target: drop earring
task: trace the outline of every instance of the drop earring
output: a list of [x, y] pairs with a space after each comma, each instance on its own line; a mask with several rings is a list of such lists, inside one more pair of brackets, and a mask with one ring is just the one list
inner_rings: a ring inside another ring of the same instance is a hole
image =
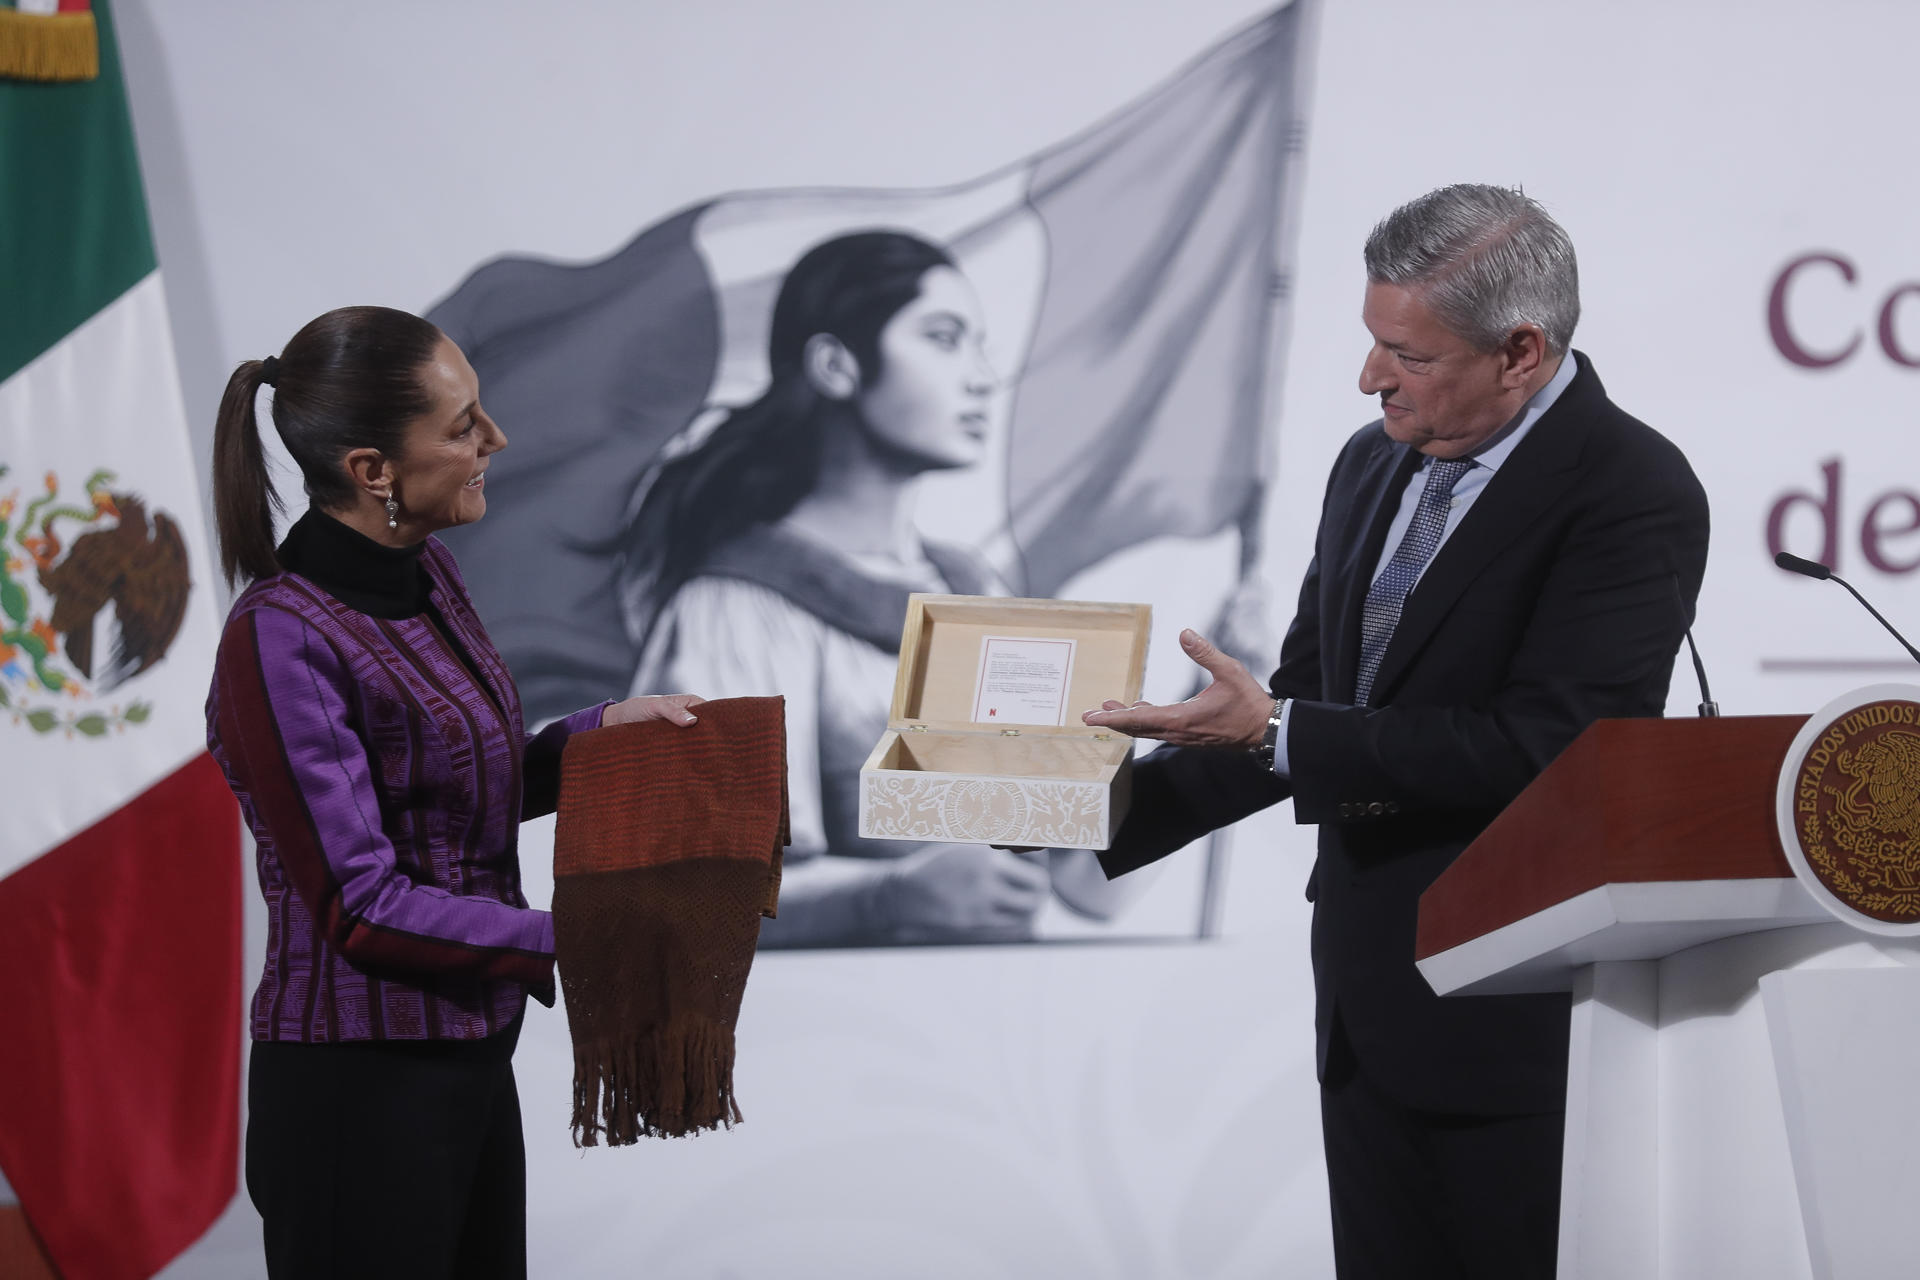
[[387, 517], [387, 522], [389, 529], [397, 529], [398, 502], [389, 492], [385, 500], [385, 509]]

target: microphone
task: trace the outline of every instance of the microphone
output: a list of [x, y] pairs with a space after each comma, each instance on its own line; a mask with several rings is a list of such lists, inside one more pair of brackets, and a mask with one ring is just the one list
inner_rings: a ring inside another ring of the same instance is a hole
[[1670, 581], [1683, 625], [1683, 630], [1691, 655], [1702, 700], [1698, 708], [1698, 715], [1703, 718], [1719, 717], [1720, 713], [1718, 705], [1711, 697], [1704, 665], [1692, 636], [1685, 603], [1678, 576], [1677, 571], [1670, 571]]
[[1782, 569], [1818, 580], [1830, 580], [1841, 585], [1899, 642], [1916, 661], [1920, 663], [1920, 652], [1848, 582], [1835, 573], [1827, 565], [1799, 557], [1783, 551], [1774, 556], [1774, 563]]

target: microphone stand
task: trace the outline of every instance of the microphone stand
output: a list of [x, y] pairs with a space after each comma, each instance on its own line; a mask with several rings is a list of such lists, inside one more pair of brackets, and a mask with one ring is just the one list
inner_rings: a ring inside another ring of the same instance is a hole
[[1670, 581], [1683, 625], [1683, 631], [1692, 659], [1702, 700], [1698, 707], [1698, 715], [1702, 718], [1711, 718], [1720, 716], [1719, 704], [1711, 698], [1706, 672], [1696, 644], [1692, 636], [1690, 622], [1677, 571], [1670, 570]]

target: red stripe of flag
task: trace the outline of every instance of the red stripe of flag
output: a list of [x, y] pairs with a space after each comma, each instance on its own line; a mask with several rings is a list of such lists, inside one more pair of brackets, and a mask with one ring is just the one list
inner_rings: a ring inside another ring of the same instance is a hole
[[203, 754], [94, 826], [0, 881], [0, 1141], [0, 1161], [26, 1215], [64, 1277], [145, 1280], [197, 1239], [231, 1202], [237, 1184], [241, 1037], [241, 867], [237, 808], [215, 761]]

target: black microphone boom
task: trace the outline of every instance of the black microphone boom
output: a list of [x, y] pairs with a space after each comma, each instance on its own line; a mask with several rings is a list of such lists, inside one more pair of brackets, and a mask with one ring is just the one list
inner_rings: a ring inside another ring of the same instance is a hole
[[1920, 662], [1920, 652], [1848, 582], [1833, 572], [1829, 566], [1781, 551], [1774, 558], [1776, 565], [1782, 569], [1818, 580], [1830, 580], [1842, 586], [1903, 646], [1916, 662]]
[[1826, 580], [1833, 576], [1832, 570], [1823, 563], [1802, 558], [1781, 550], [1774, 558], [1776, 565], [1789, 571], [1819, 580]]

